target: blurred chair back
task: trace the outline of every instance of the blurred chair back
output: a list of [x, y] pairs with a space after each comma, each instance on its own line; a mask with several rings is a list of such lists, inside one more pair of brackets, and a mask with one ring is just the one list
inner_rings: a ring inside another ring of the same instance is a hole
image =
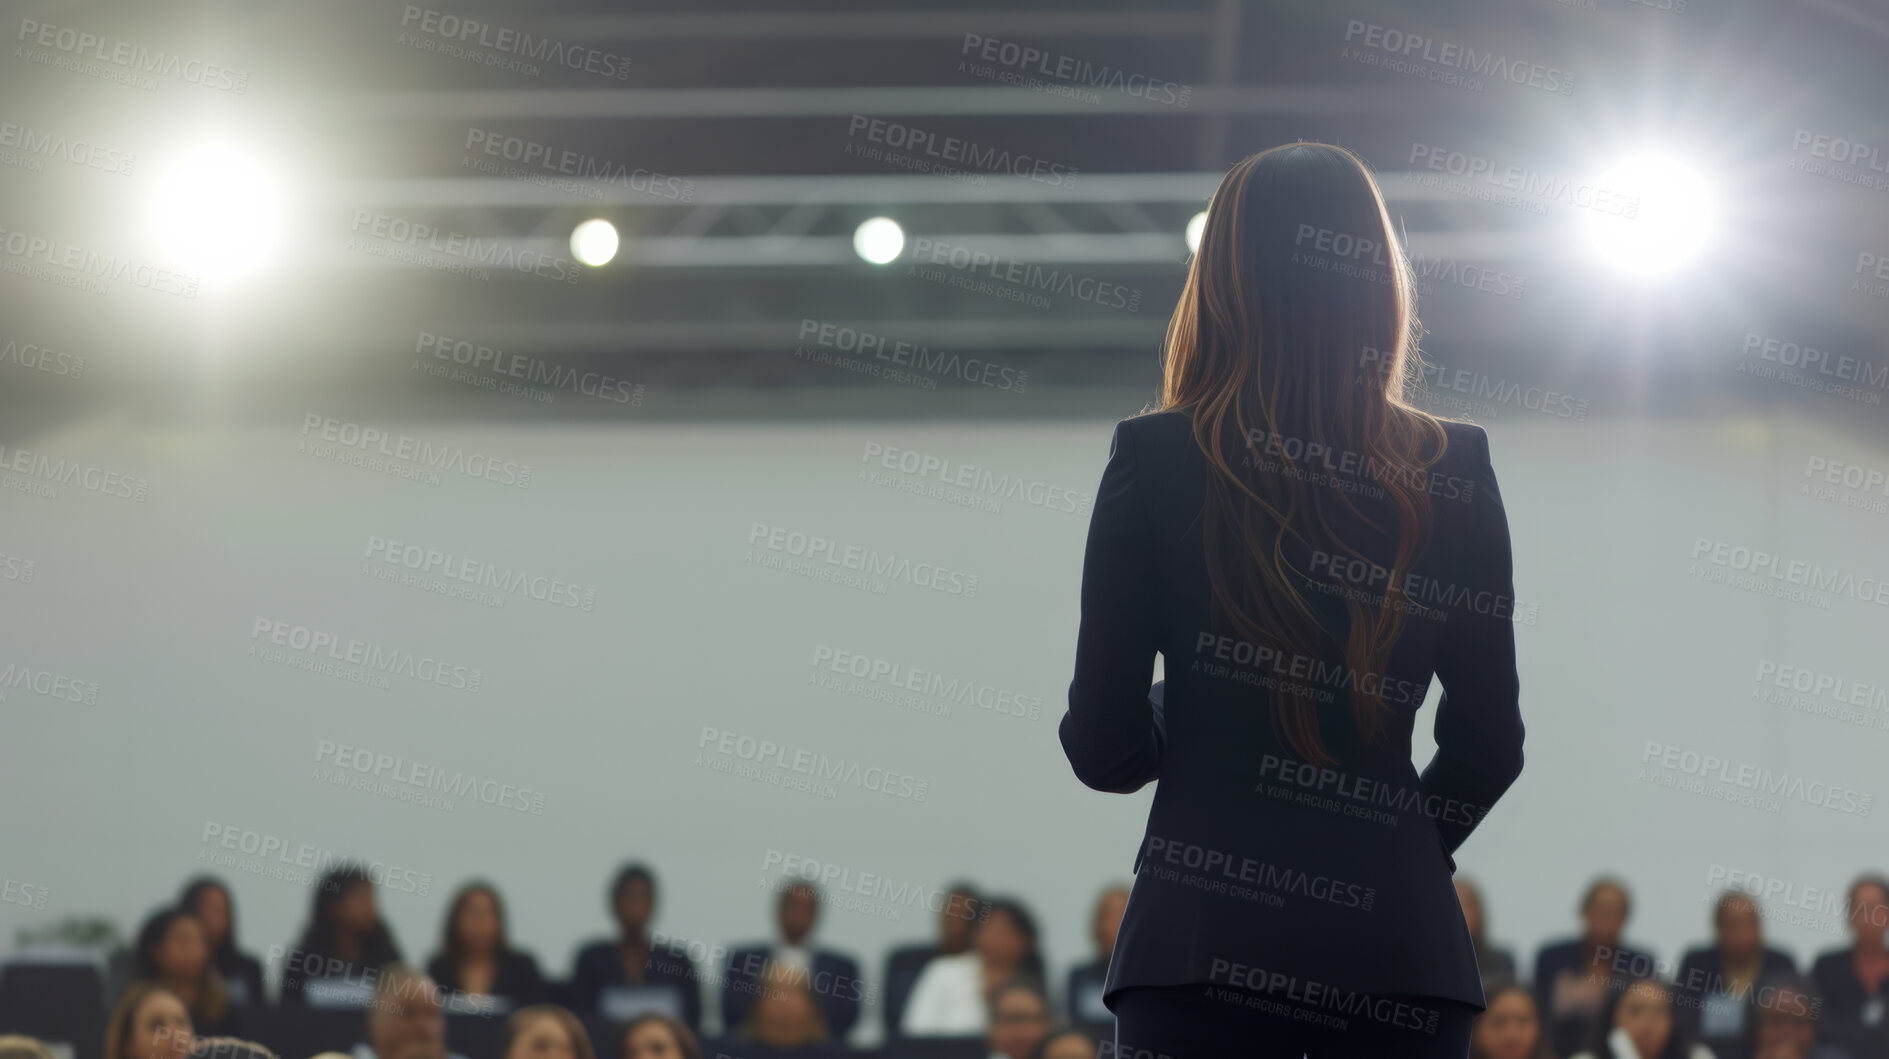
[[259, 1040], [285, 1059], [296, 1059], [328, 1051], [348, 1053], [366, 1037], [366, 1012], [361, 1009], [336, 1009], [285, 1007], [270, 1010], [258, 1015]]
[[16, 951], [0, 967], [0, 1034], [18, 1033], [69, 1049], [74, 1059], [101, 1059], [107, 1011], [104, 989], [105, 955], [95, 950], [70, 946], [29, 946]]
[[990, 1053], [985, 1037], [979, 1036], [925, 1037], [905, 1037], [886, 1043], [882, 1052], [884, 1059], [987, 1059]]

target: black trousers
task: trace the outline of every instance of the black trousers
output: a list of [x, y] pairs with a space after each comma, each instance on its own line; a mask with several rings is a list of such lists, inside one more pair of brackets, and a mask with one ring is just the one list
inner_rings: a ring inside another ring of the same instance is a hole
[[1423, 996], [1375, 995], [1309, 990], [1262, 992], [1201, 983], [1175, 986], [1125, 988], [1115, 997], [1116, 1043], [1111, 1059], [1302, 1059], [1466, 1059], [1471, 1026], [1480, 1009], [1457, 1001]]

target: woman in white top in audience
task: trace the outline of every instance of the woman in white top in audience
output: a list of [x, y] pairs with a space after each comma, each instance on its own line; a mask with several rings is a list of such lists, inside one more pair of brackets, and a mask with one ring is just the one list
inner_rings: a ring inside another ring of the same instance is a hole
[[1035, 956], [1037, 932], [1033, 918], [1018, 902], [996, 898], [984, 906], [984, 919], [974, 927], [971, 948], [962, 954], [936, 957], [927, 963], [915, 983], [903, 1015], [902, 1032], [909, 1036], [965, 1036], [985, 1034], [989, 1026], [988, 1005], [993, 989], [1013, 979], [1021, 978], [1042, 989], [1040, 962]]
[[1714, 1053], [1704, 1046], [1693, 1043], [1674, 1017], [1672, 989], [1656, 978], [1643, 977], [1632, 980], [1624, 990], [1610, 993], [1598, 1024], [1600, 1039], [1571, 1059], [1716, 1059]]

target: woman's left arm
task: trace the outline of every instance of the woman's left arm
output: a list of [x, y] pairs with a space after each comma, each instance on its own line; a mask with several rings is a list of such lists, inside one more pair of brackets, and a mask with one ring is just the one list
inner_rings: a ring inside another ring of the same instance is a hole
[[1059, 726], [1060, 740], [1076, 776], [1089, 788], [1112, 793], [1133, 793], [1157, 777], [1165, 743], [1163, 719], [1149, 695], [1157, 645], [1156, 568], [1151, 521], [1137, 482], [1138, 471], [1130, 419], [1117, 423], [1091, 516], [1083, 569], [1076, 662], [1067, 711]]

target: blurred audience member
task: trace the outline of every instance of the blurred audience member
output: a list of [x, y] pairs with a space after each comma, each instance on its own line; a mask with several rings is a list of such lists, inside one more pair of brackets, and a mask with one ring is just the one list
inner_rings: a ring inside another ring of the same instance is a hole
[[1676, 996], [1676, 1015], [1689, 1031], [1721, 1059], [1750, 1059], [1746, 1045], [1760, 978], [1796, 972], [1795, 963], [1787, 954], [1764, 945], [1758, 905], [1749, 895], [1735, 890], [1723, 893], [1714, 905], [1715, 945], [1687, 951], [1673, 985]]
[[938, 912], [938, 940], [934, 943], [906, 945], [895, 949], [888, 956], [884, 980], [884, 1030], [889, 1041], [902, 1035], [903, 1013], [918, 978], [927, 964], [936, 956], [961, 954], [969, 949], [971, 927], [983, 917], [978, 892], [968, 882], [958, 882], [948, 888]]
[[1103, 1002], [1102, 995], [1109, 963], [1131, 891], [1126, 885], [1115, 885], [1104, 890], [1099, 896], [1092, 911], [1091, 934], [1096, 946], [1096, 957], [1072, 968], [1068, 974], [1065, 1000], [1069, 1022], [1098, 1036], [1106, 1035], [1112, 1041], [1114, 1021], [1113, 1015]]
[[1026, 979], [1014, 979], [998, 985], [991, 993], [986, 1037], [991, 1059], [1028, 1059], [1048, 1035], [1051, 1023], [1048, 999], [1037, 982]]
[[438, 985], [427, 976], [403, 964], [393, 963], [381, 967], [366, 1019], [367, 1040], [354, 1047], [352, 1059], [462, 1059], [446, 1050], [446, 1023]]
[[[286, 954], [279, 999], [283, 1006], [361, 1006], [371, 993], [372, 972], [402, 959], [391, 932], [378, 913], [374, 884], [364, 867], [351, 864], [337, 867], [322, 879], [315, 892], [309, 922], [294, 950]], [[338, 980], [324, 986], [323, 979]]]
[[186, 1004], [195, 1030], [207, 1035], [219, 1036], [242, 1031], [240, 1014], [229, 1001], [222, 982], [213, 965], [203, 923], [192, 912], [171, 907], [152, 914], [142, 926], [135, 945], [134, 980], [159, 983]]
[[581, 1021], [569, 1010], [554, 1004], [537, 1004], [518, 1009], [508, 1019], [501, 1059], [596, 1059], [589, 1037]]
[[1454, 884], [1478, 965], [1485, 994], [1500, 985], [1516, 981], [1516, 970], [1513, 955], [1507, 950], [1494, 947], [1487, 941], [1485, 907], [1480, 890], [1470, 879], [1460, 875], [1455, 877]]
[[54, 1059], [53, 1053], [44, 1043], [35, 1038], [22, 1035], [0, 1035], [0, 1059]]
[[1572, 1059], [1716, 1059], [1710, 1048], [1694, 1043], [1683, 1025], [1674, 1016], [1672, 990], [1666, 983], [1652, 977], [1629, 977], [1623, 989], [1607, 993], [1588, 1048]]
[[535, 959], [527, 953], [512, 948], [509, 942], [504, 909], [497, 891], [487, 883], [475, 882], [463, 886], [451, 901], [443, 926], [439, 953], [428, 963], [427, 971], [444, 989], [495, 999], [497, 1010], [504, 1011], [548, 1000], [548, 990]]
[[1889, 950], [1885, 950], [1885, 934], [1889, 932], [1889, 879], [1871, 873], [1854, 880], [1845, 897], [1853, 944], [1820, 955], [1813, 964], [1812, 975], [1824, 1001], [1818, 1036], [1822, 1041], [1844, 1047], [1860, 1059], [1889, 1058], [1889, 1019], [1884, 1008], [1889, 1002]]
[[1755, 1017], [1749, 1020], [1744, 1052], [1753, 1059], [1852, 1059], [1851, 1053], [1836, 1045], [1816, 1042], [1817, 1023], [1823, 1012], [1823, 1004], [1815, 985], [1810, 979], [1791, 971], [1769, 974], [1760, 979]]
[[726, 1051], [730, 1059], [843, 1059], [848, 1053], [829, 1033], [804, 971], [789, 965], [769, 961], [758, 978], [752, 980], [758, 995], [752, 995], [742, 1018], [727, 1041], [716, 1049], [718, 1057]]
[[622, 1035], [621, 1059], [704, 1059], [704, 1052], [694, 1032], [680, 1020], [668, 1015], [652, 1012], [634, 1018], [625, 1025]]
[[989, 1005], [994, 987], [1020, 977], [1042, 990], [1041, 957], [1036, 953], [1038, 935], [1034, 919], [1020, 903], [1007, 899], [992, 899], [982, 908], [982, 918], [972, 932], [972, 949], [957, 955], [936, 957], [926, 965], [914, 987], [904, 1013], [902, 1029], [907, 1036], [950, 1036], [982, 1034], [988, 1030]]
[[815, 885], [797, 880], [781, 890], [775, 907], [780, 939], [775, 943], [743, 947], [731, 952], [724, 972], [721, 1000], [723, 1025], [738, 1026], [744, 1022], [763, 971], [777, 966], [809, 980], [827, 1032], [834, 1041], [843, 1041], [857, 1022], [864, 988], [857, 961], [846, 954], [812, 947], [811, 936], [819, 916], [820, 896]]
[[1545, 946], [1537, 956], [1533, 984], [1553, 1052], [1564, 1056], [1584, 1046], [1594, 1035], [1603, 1006], [1628, 978], [1625, 968], [1644, 973], [1652, 968], [1651, 956], [1622, 946], [1621, 935], [1630, 914], [1630, 897], [1623, 882], [1602, 876], [1589, 884], [1579, 907], [1584, 929], [1580, 937]]
[[1472, 1032], [1468, 1059], [1555, 1059], [1550, 1049], [1533, 993], [1517, 982], [1511, 980], [1490, 986], [1485, 994], [1486, 1010], [1476, 1018]]
[[200, 876], [187, 882], [178, 900], [179, 907], [194, 912], [202, 923], [211, 952], [211, 960], [219, 975], [232, 1004], [253, 1009], [266, 1007], [261, 962], [238, 949], [233, 898], [226, 884], [214, 877]]
[[194, 1040], [194, 1030], [187, 1007], [180, 998], [161, 985], [150, 981], [138, 981], [129, 986], [117, 1000], [107, 1022], [104, 1059], [186, 1059]]
[[[1030, 1059], [1098, 1059], [1098, 1048], [1096, 1040], [1082, 1030], [1070, 1028], [1053, 1032], [1046, 1036], [1031, 1053]], [[1108, 1038], [1112, 1052], [1113, 1037]]]
[[582, 949], [576, 959], [570, 987], [571, 1005], [581, 1013], [596, 1012], [613, 1021], [626, 1021], [648, 1010], [654, 1004], [666, 1005], [694, 1031], [700, 1030], [701, 993], [698, 975], [683, 946], [680, 953], [667, 948], [653, 949], [647, 931], [654, 914], [657, 894], [653, 872], [641, 863], [621, 867], [607, 896], [620, 933], [615, 939], [596, 940]]

